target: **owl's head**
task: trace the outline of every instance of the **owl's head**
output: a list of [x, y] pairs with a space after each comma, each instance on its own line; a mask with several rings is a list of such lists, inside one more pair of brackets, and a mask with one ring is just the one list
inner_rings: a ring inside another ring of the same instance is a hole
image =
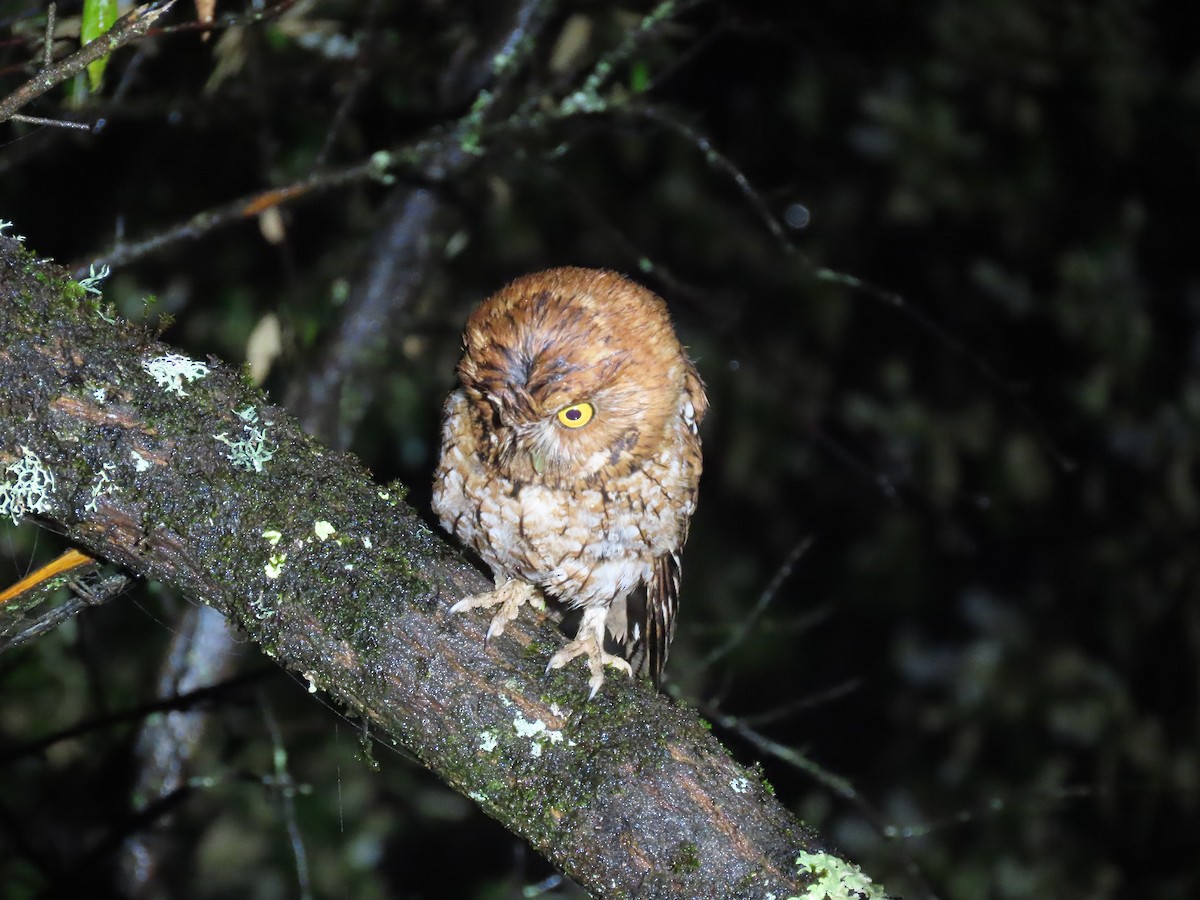
[[626, 474], [659, 451], [686, 403], [691, 402], [696, 422], [703, 416], [703, 394], [697, 375], [676, 337], [664, 302], [654, 293], [612, 272], [580, 268], [558, 268], [519, 278], [485, 300], [468, 320], [464, 334], [464, 354], [457, 371], [468, 399], [479, 446], [514, 480], [570, 485]]

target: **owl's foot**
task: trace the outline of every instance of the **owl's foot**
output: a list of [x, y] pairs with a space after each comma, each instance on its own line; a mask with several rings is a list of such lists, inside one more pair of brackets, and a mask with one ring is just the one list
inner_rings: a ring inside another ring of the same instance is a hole
[[605, 623], [608, 612], [607, 606], [591, 607], [585, 611], [579, 626], [576, 638], [552, 656], [545, 671], [561, 668], [578, 656], [585, 655], [591, 676], [589, 680], [590, 689], [588, 700], [594, 698], [604, 681], [604, 666], [611, 666], [632, 677], [633, 672], [629, 662], [622, 657], [604, 651]]
[[537, 590], [532, 584], [511, 578], [492, 591], [467, 596], [451, 606], [450, 613], [459, 613], [475, 608], [488, 608], [496, 606], [501, 607], [493, 617], [484, 641], [489, 641], [503, 633], [508, 622], [515, 620], [519, 613], [521, 606], [535, 598]]

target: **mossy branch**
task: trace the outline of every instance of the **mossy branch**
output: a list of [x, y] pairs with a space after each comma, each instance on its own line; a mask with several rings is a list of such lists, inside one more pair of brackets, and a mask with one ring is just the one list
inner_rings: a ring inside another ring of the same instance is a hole
[[384, 742], [402, 746], [596, 895], [608, 897], [882, 897], [856, 869], [826, 853], [751, 771], [736, 763], [695, 714], [654, 693], [648, 684], [611, 677], [595, 701], [587, 704], [584, 667], [543, 676], [544, 661], [563, 639], [551, 622], [525, 615], [484, 651], [485, 616], [448, 616], [449, 601], [488, 585], [401, 500], [402, 489], [375, 484], [354, 458], [321, 447], [227, 366], [182, 358], [138, 327], [105, 318], [96, 300], [56, 265], [36, 259], [15, 240], [0, 237], [0, 473], [30, 452], [53, 475], [21, 488], [46, 494], [23, 499], [28, 517], [65, 534], [88, 552], [175, 587], [221, 610], [282, 665], [370, 724]]

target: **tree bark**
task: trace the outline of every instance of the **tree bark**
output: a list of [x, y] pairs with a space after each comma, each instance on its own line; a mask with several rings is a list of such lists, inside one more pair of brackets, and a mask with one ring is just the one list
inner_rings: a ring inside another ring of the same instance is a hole
[[490, 586], [403, 502], [403, 486], [375, 484], [353, 457], [321, 447], [234, 371], [216, 362], [187, 361], [142, 328], [109, 318], [99, 297], [7, 237], [0, 239], [0, 482], [8, 509], [64, 534], [90, 553], [176, 587], [223, 612], [277, 661], [335, 699], [349, 715], [368, 720], [382, 740], [404, 747], [595, 895], [607, 897], [883, 897], [855, 868], [822, 851], [817, 837], [794, 818], [755, 774], [735, 762], [694, 713], [655, 693], [648, 684], [611, 676], [589, 704], [584, 666], [543, 675], [546, 661], [563, 640], [552, 622], [528, 610], [485, 650], [486, 615], [448, 616], [450, 602]]

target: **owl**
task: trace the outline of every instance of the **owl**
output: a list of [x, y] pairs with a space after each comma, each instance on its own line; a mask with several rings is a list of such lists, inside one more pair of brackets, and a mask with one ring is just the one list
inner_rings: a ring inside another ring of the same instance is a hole
[[[590, 673], [590, 700], [603, 684], [606, 665], [630, 675], [647, 673], [658, 684], [674, 631], [680, 584], [680, 557], [696, 501], [702, 461], [698, 428], [708, 407], [702, 381], [675, 334], [663, 299], [614, 272], [579, 268], [559, 268], [521, 277], [485, 300], [466, 322], [458, 382], [445, 403], [440, 457], [434, 480], [433, 507], [443, 527], [476, 552], [493, 572], [496, 589], [458, 600], [451, 612], [496, 607], [486, 638], [499, 636], [525, 603], [546, 595], [583, 612], [575, 638], [550, 658], [547, 672], [583, 655]], [[607, 652], [606, 633], [622, 648], [622, 656]]]

